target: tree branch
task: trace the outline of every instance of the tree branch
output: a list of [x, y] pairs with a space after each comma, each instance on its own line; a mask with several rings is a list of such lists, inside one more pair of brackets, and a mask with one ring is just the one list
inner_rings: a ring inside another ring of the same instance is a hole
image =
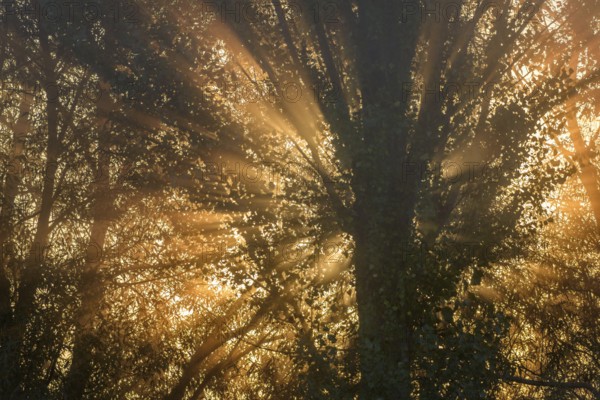
[[595, 388], [590, 384], [586, 382], [568, 382], [546, 381], [524, 378], [516, 376], [504, 376], [502, 379], [506, 381], [524, 384], [533, 386], [542, 387], [550, 387], [567, 390], [581, 389], [586, 390], [592, 394], [593, 394], [596, 399], [600, 400], [600, 391]]

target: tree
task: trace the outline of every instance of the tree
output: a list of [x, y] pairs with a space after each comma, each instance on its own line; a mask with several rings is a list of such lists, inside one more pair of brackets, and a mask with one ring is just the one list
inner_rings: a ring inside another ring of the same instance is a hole
[[[114, 3], [121, 12], [94, 19], [78, 10], [67, 21], [18, 14], [4, 31], [27, 42], [24, 53], [35, 55], [40, 63], [16, 79], [23, 88], [42, 81], [44, 100], [32, 103], [29, 114], [37, 116], [26, 152], [44, 166], [25, 180], [5, 172], [4, 197], [25, 209], [32, 222], [13, 224], [4, 241], [14, 247], [18, 237], [26, 238], [21, 248], [45, 249], [43, 258], [22, 254], [3, 270], [3, 358], [16, 365], [2, 395], [80, 398], [261, 398], [266, 397], [395, 399], [480, 398], [498, 395], [503, 379], [535, 384], [532, 380], [516, 375], [501, 348], [508, 326], [504, 311], [474, 295], [485, 272], [501, 260], [525, 255], [541, 228], [531, 217], [543, 213], [545, 201], [572, 171], [567, 165], [555, 162], [552, 147], [545, 142], [549, 116], [564, 105], [571, 114], [576, 96], [596, 86], [599, 74], [591, 62], [583, 74], [549, 73], [530, 78], [520, 68], [537, 69], [550, 36], [545, 22], [555, 6], [541, 0], [533, 3], [417, 2], [333, 1], [327, 4], [306, 0], [297, 2], [217, 2], [204, 5], [179, 0], [172, 6], [189, 11], [179, 15], [158, 2]], [[8, 166], [16, 163], [22, 127], [15, 128], [12, 142], [2, 143]], [[585, 175], [594, 175], [588, 148], [572, 159]], [[84, 98], [89, 82], [98, 86], [100, 98]], [[28, 101], [24, 96], [15, 121], [23, 123]], [[16, 41], [4, 47], [19, 64]], [[572, 113], [568, 123], [573, 137], [580, 137]], [[574, 53], [590, 44], [584, 41], [577, 46], [563, 45]], [[73, 98], [59, 91], [66, 86], [74, 87]], [[33, 2], [41, 10], [50, 3]]]

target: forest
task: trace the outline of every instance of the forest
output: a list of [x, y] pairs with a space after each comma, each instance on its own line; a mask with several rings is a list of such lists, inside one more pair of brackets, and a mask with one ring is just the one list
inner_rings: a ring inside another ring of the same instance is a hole
[[336, 400], [600, 400], [600, 0], [9, 0], [0, 2], [0, 400], [255, 400], [329, 399]]

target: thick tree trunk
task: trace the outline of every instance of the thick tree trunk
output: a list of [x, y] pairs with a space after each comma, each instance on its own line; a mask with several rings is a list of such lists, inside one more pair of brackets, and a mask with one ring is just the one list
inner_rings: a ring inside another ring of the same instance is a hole
[[[360, 327], [361, 384], [360, 397], [366, 399], [409, 399], [412, 391], [411, 378], [411, 335], [409, 301], [407, 297], [407, 266], [402, 253], [403, 242], [407, 244], [412, 234], [412, 221], [417, 190], [416, 181], [408, 183], [403, 175], [404, 168], [410, 161], [407, 152], [410, 125], [406, 113], [406, 103], [402, 97], [402, 91], [411, 81], [411, 67], [419, 31], [420, 18], [413, 18], [401, 23], [402, 5], [385, 2], [359, 1], [360, 25], [359, 65], [363, 106], [363, 142], [358, 150], [360, 155], [354, 160], [353, 188], [356, 196], [354, 233], [356, 246], [355, 255], [357, 295]], [[411, 5], [418, 8], [418, 1]]]

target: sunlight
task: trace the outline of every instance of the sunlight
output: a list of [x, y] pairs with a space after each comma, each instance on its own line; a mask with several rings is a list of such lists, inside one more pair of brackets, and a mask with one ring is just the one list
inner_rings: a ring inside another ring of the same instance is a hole
[[146, 1], [79, 6], [21, 1], [0, 6], [0, 222], [0, 398], [175, 400], [216, 399], [488, 400], [599, 399], [598, 336], [600, 260], [600, 29], [599, 0], [502, 1], [494, 3], [409, 0], [381, 5], [368, 1]]

